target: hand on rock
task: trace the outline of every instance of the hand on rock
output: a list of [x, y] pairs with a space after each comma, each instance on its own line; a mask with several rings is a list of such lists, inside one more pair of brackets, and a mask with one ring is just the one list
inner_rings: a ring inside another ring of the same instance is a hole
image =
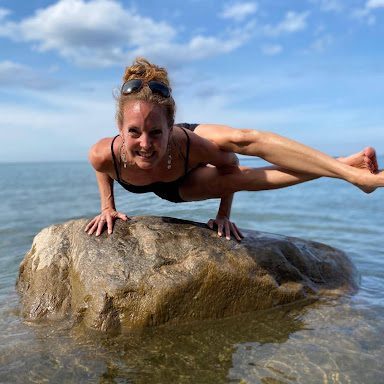
[[113, 227], [115, 219], [120, 219], [127, 222], [128, 218], [125, 214], [112, 209], [104, 209], [103, 211], [89, 222], [85, 228], [85, 231], [91, 236], [94, 232], [97, 237], [102, 233], [106, 226], [108, 230], [108, 234], [111, 234], [113, 231]]
[[235, 223], [231, 222], [228, 217], [224, 216], [217, 215], [215, 219], [210, 219], [207, 224], [210, 229], [214, 229], [214, 225], [218, 226], [217, 227], [218, 232], [218, 236], [221, 237], [223, 236], [223, 230], [227, 240], [231, 240], [231, 233], [232, 233], [236, 240], [241, 241], [242, 238], [244, 238], [243, 234], [241, 232], [237, 227]]

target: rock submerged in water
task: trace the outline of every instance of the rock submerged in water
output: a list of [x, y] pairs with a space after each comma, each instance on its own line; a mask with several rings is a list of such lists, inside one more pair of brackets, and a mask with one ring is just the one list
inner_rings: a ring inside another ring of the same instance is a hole
[[240, 243], [217, 237], [216, 233], [200, 223], [162, 217], [136, 217], [127, 222], [117, 221], [112, 235], [103, 234], [99, 237], [87, 235], [84, 231], [87, 219], [75, 220], [43, 229], [34, 239], [32, 246], [20, 266], [17, 288], [21, 296], [22, 314], [29, 320], [56, 320], [70, 318], [94, 329], [115, 332], [165, 323], [224, 317], [255, 310], [264, 309], [305, 299], [311, 299], [354, 292], [357, 288], [358, 275], [354, 266], [343, 252], [326, 245], [310, 241], [247, 230], [245, 239]]

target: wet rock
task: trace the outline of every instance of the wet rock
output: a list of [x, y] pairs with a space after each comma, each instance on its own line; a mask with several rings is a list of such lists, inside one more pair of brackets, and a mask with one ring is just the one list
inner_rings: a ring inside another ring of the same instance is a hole
[[150, 217], [136, 217], [127, 222], [117, 221], [112, 235], [103, 234], [99, 237], [87, 235], [84, 231], [87, 219], [76, 220], [43, 229], [34, 239], [32, 246], [20, 266], [17, 288], [21, 296], [22, 311], [27, 320], [49, 320], [72, 319], [94, 329], [117, 332], [127, 329], [138, 328], [170, 322], [183, 322], [200, 319], [219, 318], [245, 312], [269, 308], [301, 300], [351, 293], [357, 289], [358, 275], [352, 263], [343, 252], [323, 244], [294, 238], [246, 230], [246, 237], [241, 243], [220, 238], [203, 224], [170, 218]]

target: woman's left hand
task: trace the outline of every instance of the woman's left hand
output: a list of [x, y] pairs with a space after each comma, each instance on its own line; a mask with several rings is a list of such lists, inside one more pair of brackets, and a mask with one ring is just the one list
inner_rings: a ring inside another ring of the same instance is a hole
[[223, 237], [223, 231], [227, 240], [230, 240], [231, 236], [231, 232], [232, 233], [236, 240], [241, 241], [242, 238], [244, 238], [243, 234], [241, 232], [237, 227], [235, 223], [231, 222], [228, 217], [219, 215], [218, 216], [217, 214], [216, 219], [210, 219], [207, 224], [210, 229], [213, 229], [215, 224], [217, 226], [218, 234], [218, 236]]

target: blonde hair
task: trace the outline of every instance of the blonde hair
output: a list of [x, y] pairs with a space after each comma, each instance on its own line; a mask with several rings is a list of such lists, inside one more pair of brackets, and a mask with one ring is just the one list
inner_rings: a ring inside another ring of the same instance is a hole
[[[119, 127], [123, 124], [124, 107], [129, 100], [140, 100], [152, 103], [163, 107], [166, 114], [167, 122], [169, 127], [173, 127], [176, 109], [175, 101], [172, 96], [166, 98], [156, 93], [152, 93], [149, 87], [144, 85], [143, 88], [136, 92], [129, 94], [119, 94], [116, 98], [117, 104], [116, 117]], [[134, 60], [133, 65], [126, 67], [123, 79], [123, 83], [129, 80], [136, 79], [141, 79], [145, 84], [152, 80], [160, 81], [165, 84], [171, 89], [167, 71], [166, 69], [151, 63], [144, 58], [139, 57]]]

